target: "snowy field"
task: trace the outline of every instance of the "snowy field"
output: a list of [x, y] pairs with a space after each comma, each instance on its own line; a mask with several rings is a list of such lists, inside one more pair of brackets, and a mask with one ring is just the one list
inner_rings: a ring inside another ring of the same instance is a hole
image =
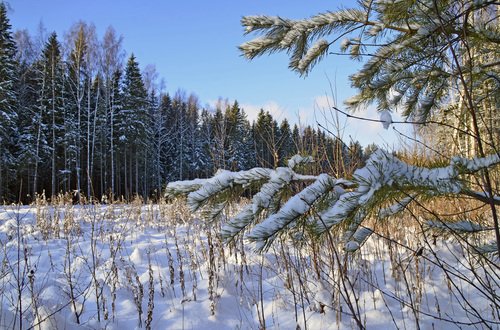
[[[500, 273], [496, 256], [490, 262], [466, 251], [457, 243], [455, 238], [428, 234], [429, 240], [412, 226], [402, 227], [386, 234], [395, 240], [387, 240], [381, 235], [372, 237], [356, 254], [345, 254], [335, 241], [335, 237], [326, 235], [323, 243], [308, 239], [295, 243], [278, 239], [265, 254], [254, 253], [251, 246], [240, 241], [229, 243], [221, 242], [217, 235], [219, 225], [205, 223], [189, 213], [182, 203], [151, 205], [136, 203], [124, 205], [73, 206], [68, 204], [49, 206], [39, 202], [38, 206], [0, 207], [1, 266], [0, 271], [0, 329], [139, 329], [356, 329], [361, 325], [369, 329], [498, 329], [500, 325], [499, 309]], [[488, 241], [488, 237], [477, 236], [471, 239]]]

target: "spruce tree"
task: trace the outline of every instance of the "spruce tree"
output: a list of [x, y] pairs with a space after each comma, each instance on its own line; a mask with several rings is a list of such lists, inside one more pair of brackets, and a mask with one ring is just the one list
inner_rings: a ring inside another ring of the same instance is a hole
[[226, 168], [234, 171], [241, 170], [246, 168], [247, 158], [245, 151], [248, 136], [245, 125], [247, 121], [244, 111], [240, 107], [237, 101], [235, 101], [232, 106], [227, 106], [225, 114], [225, 124], [227, 143], [225, 147], [228, 154], [226, 158]]
[[199, 176], [199, 172], [201, 168], [198, 162], [198, 158], [201, 152], [200, 136], [199, 129], [199, 104], [198, 97], [194, 94], [190, 94], [186, 103], [186, 114], [185, 118], [186, 122], [186, 137], [185, 135], [186, 143], [186, 155], [185, 153], [186, 160], [184, 163], [186, 167], [185, 174], [185, 178], [192, 179]]
[[9, 178], [15, 177], [15, 171], [14, 167], [15, 162], [14, 147], [17, 137], [17, 131], [15, 125], [17, 121], [17, 93], [15, 88], [18, 75], [18, 68], [15, 60], [16, 54], [16, 46], [12, 36], [11, 27], [7, 14], [7, 10], [5, 5], [2, 1], [0, 4], [0, 201], [12, 197], [6, 188], [10, 186]]
[[214, 148], [213, 142], [212, 123], [212, 117], [207, 109], [202, 109], [200, 116], [200, 125], [199, 129], [200, 139], [201, 155], [200, 153], [199, 163], [202, 169], [201, 177], [208, 177], [214, 174], [216, 170], [212, 156], [212, 151]]
[[188, 163], [189, 165], [188, 156], [189, 150], [188, 146], [189, 140], [189, 123], [187, 111], [188, 106], [185, 94], [183, 91], [178, 90], [174, 96], [172, 104], [172, 113], [174, 129], [173, 134], [174, 138], [171, 142], [176, 145], [173, 149], [173, 155], [172, 164], [173, 174], [175, 178], [182, 179], [186, 178]]
[[164, 184], [168, 177], [169, 172], [167, 167], [169, 156], [169, 143], [172, 137], [167, 123], [168, 117], [168, 113], [171, 109], [171, 101], [168, 94], [163, 94], [159, 96], [160, 100], [158, 105], [151, 104], [152, 114], [152, 137], [153, 155], [153, 177], [154, 179], [152, 184], [158, 193], [160, 193], [164, 187]]
[[292, 130], [292, 138], [295, 148], [296, 151], [297, 149], [297, 153], [300, 154], [304, 153], [303, 143], [302, 140], [301, 133], [297, 124], [294, 124], [294, 126]]
[[113, 73], [110, 90], [109, 110], [108, 117], [109, 134], [111, 166], [111, 174], [110, 172], [111, 184], [110, 191], [113, 196], [120, 194], [118, 189], [117, 182], [120, 172], [117, 166], [117, 151], [120, 144], [119, 126], [117, 121], [120, 117], [121, 111], [123, 107], [122, 82], [122, 72], [120, 69], [116, 69]]
[[133, 53], [128, 60], [125, 69], [125, 74], [123, 82], [123, 108], [122, 112], [124, 119], [122, 125], [126, 125], [127, 129], [123, 129], [122, 133], [127, 135], [127, 140], [132, 142], [136, 139], [140, 139], [145, 137], [146, 131], [147, 110], [148, 98], [147, 92], [144, 85], [138, 63]]
[[293, 142], [291, 129], [288, 121], [285, 117], [281, 123], [279, 127], [279, 166], [285, 166], [288, 159], [297, 153], [296, 149]]
[[353, 169], [359, 168], [363, 166], [364, 165], [363, 156], [363, 148], [359, 142], [357, 140], [356, 142], [352, 141], [349, 143], [348, 150], [348, 158], [347, 160], [350, 168]]
[[[39, 109], [38, 104], [38, 78], [40, 78], [39, 70], [40, 66], [36, 64], [41, 55], [36, 51], [32, 38], [25, 29], [17, 32], [14, 35], [17, 47], [17, 61], [19, 64], [19, 71], [17, 85], [16, 89], [18, 93], [18, 117], [17, 128], [19, 133], [19, 137], [16, 142], [17, 182], [22, 182], [22, 193], [30, 196], [23, 201], [31, 201], [34, 196], [33, 181], [35, 177], [34, 172], [35, 164], [38, 162], [36, 152], [37, 130], [36, 126], [38, 122]], [[21, 187], [20, 183], [15, 186]]]
[[253, 135], [251, 123], [247, 119], [243, 123], [242, 127], [243, 145], [242, 143], [243, 154], [242, 169], [247, 170], [256, 166], [257, 166], [257, 162], [255, 150], [255, 143]]
[[167, 170], [166, 180], [169, 181], [179, 179], [179, 174], [176, 170], [179, 162], [179, 155], [181, 152], [180, 143], [181, 133], [180, 129], [182, 125], [180, 124], [182, 115], [181, 100], [178, 92], [172, 99], [168, 94], [163, 100], [162, 107], [166, 117], [166, 121], [165, 125], [168, 136], [165, 151], [165, 163], [164, 165]]
[[165, 120], [163, 112], [162, 114], [159, 97], [156, 93], [155, 89], [152, 89], [150, 93], [148, 105], [151, 118], [151, 135], [152, 139], [151, 144], [152, 166], [151, 169], [152, 171], [151, 176], [152, 182], [150, 182], [151, 186], [158, 192], [161, 191], [162, 181], [163, 178], [161, 168], [161, 150], [164, 144]]
[[277, 167], [279, 162], [279, 156], [278, 152], [279, 146], [279, 126], [270, 113], [261, 109], [257, 117], [257, 119], [253, 128], [253, 138], [254, 138], [256, 154], [258, 165], [266, 167]]
[[[64, 138], [64, 102], [65, 94], [63, 81], [65, 74], [62, 61], [60, 47], [56, 34], [52, 33], [49, 38], [42, 53], [42, 57], [39, 63], [42, 77], [39, 80], [39, 112], [41, 115], [39, 126], [41, 136], [45, 138], [50, 149], [50, 156], [46, 159], [39, 157], [38, 162], [50, 164], [50, 173], [45, 177], [50, 177], [50, 190], [51, 196], [55, 196], [58, 192], [59, 188], [57, 174], [64, 169], [64, 164], [61, 159], [63, 154]], [[44, 173], [35, 173], [34, 186], [34, 192], [37, 192], [38, 188], [36, 183], [39, 175]]]
[[146, 155], [145, 141], [148, 135], [149, 121], [149, 115], [147, 110], [148, 100], [148, 96], [142, 78], [138, 63], [133, 53], [128, 60], [125, 69], [125, 75], [123, 81], [123, 107], [117, 115], [117, 122], [119, 126], [117, 133], [121, 143], [126, 179], [128, 183], [128, 198], [132, 194], [138, 192], [140, 188], [139, 177], [143, 172], [144, 168], [143, 160]]
[[226, 164], [227, 150], [226, 146], [227, 146], [226, 130], [225, 125], [226, 124], [222, 107], [218, 105], [215, 110], [215, 112], [211, 118], [211, 128], [210, 132], [211, 134], [211, 148], [210, 152], [213, 164], [216, 169], [225, 169]]

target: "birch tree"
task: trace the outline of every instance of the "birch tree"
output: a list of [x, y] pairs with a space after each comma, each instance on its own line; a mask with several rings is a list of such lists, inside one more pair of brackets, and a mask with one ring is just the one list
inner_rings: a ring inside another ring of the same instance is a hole
[[81, 173], [82, 167], [82, 142], [83, 138], [82, 131], [84, 117], [84, 109], [86, 74], [86, 57], [87, 45], [85, 31], [85, 26], [82, 24], [75, 25], [69, 36], [68, 44], [70, 45], [70, 52], [68, 62], [68, 69], [69, 73], [68, 86], [71, 96], [71, 100], [67, 106], [72, 109], [68, 113], [68, 119], [69, 151], [70, 157], [69, 162], [75, 171], [76, 183], [76, 192], [80, 201], [82, 181]]
[[[122, 69], [123, 51], [122, 47], [123, 37], [117, 35], [116, 31], [112, 27], [108, 27], [104, 35], [101, 45], [101, 70], [103, 74], [104, 84], [104, 91], [105, 115], [107, 119], [106, 132], [108, 143], [110, 162], [110, 173], [108, 174], [106, 165], [104, 170], [105, 184], [106, 190], [110, 189], [111, 194], [116, 194], [115, 179], [115, 172], [116, 168], [115, 159], [114, 131], [115, 125], [115, 115], [118, 103], [117, 93], [116, 72]], [[110, 187], [108, 186], [107, 181], [109, 175], [110, 181]]]

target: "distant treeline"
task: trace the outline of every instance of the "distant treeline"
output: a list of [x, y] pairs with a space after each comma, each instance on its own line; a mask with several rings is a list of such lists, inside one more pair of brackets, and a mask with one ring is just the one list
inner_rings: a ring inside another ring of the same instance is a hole
[[342, 175], [363, 161], [363, 150], [359, 143], [353, 141], [347, 145], [330, 134], [310, 127], [291, 126], [286, 119], [278, 123], [268, 112], [261, 110], [256, 121], [250, 123], [243, 109], [235, 102], [220, 101], [217, 105], [201, 107], [196, 96], [178, 92], [173, 96], [162, 92], [154, 67], [149, 66], [141, 72], [136, 58], [131, 54], [125, 64], [121, 37], [110, 27], [99, 41], [93, 25], [80, 22], [71, 27], [61, 43], [56, 34], [31, 36], [25, 29], [12, 33], [4, 5], [0, 3], [0, 201], [29, 201], [37, 194], [44, 192], [47, 197], [68, 192], [99, 198], [104, 194], [130, 199], [136, 195], [157, 197], [168, 181], [212, 176], [217, 169], [242, 170], [257, 166], [273, 167], [286, 165], [286, 160], [296, 153], [313, 155], [317, 161], [316, 172], [327, 171]]

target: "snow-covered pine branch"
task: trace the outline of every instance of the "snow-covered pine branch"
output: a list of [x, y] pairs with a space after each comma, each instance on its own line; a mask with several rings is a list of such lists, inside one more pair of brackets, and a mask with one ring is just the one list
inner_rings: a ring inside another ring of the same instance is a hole
[[[288, 167], [280, 167], [275, 170], [271, 169], [258, 167], [243, 171], [233, 172], [225, 170], [219, 170], [211, 179], [198, 179], [186, 181], [177, 181], [169, 183], [166, 188], [166, 197], [175, 197], [179, 195], [187, 195], [187, 203], [191, 211], [195, 212], [204, 206], [212, 202], [217, 204], [221, 204], [221, 200], [215, 200], [222, 194], [229, 191], [232, 188], [240, 187], [245, 189], [251, 186], [262, 186], [259, 192], [254, 197], [254, 214], [258, 213], [256, 209], [266, 209], [273, 206], [272, 198], [289, 183], [292, 181], [311, 181], [317, 177], [298, 174], [292, 170], [311, 162], [313, 157], [303, 157], [295, 154], [288, 162]], [[223, 195], [221, 199], [227, 199]], [[212, 213], [217, 214], [220, 212]]]
[[269, 181], [263, 185], [260, 190], [252, 199], [252, 204], [247, 206], [237, 215], [225, 224], [222, 229], [222, 235], [227, 239], [233, 238], [237, 235], [257, 218], [264, 210], [268, 210], [268, 213], [275, 213], [279, 208], [280, 191], [290, 184], [294, 176], [294, 172], [289, 168], [280, 167], [273, 171], [269, 177]]
[[[419, 167], [407, 164], [385, 151], [378, 149], [371, 156], [364, 167], [355, 171], [353, 181], [358, 185], [356, 190], [344, 194], [325, 212], [321, 213], [316, 225], [318, 232], [322, 233], [346, 220], [349, 224], [344, 236], [347, 250], [355, 250], [360, 242], [353, 237], [360, 235], [359, 229], [362, 222], [368, 216], [368, 211], [377, 205], [384, 196], [377, 196], [378, 191], [386, 195], [399, 191], [407, 194], [421, 192], [431, 196], [448, 195], [458, 195], [463, 193], [464, 186], [460, 177], [461, 174], [469, 174], [500, 163], [500, 158], [497, 154], [482, 158], [467, 159], [455, 156], [451, 161], [449, 166], [437, 168], [431, 168]], [[387, 210], [382, 211], [382, 215], [389, 211], [391, 215], [400, 212], [410, 203], [413, 197], [407, 197], [398, 203], [400, 207], [394, 205]], [[366, 229], [361, 229], [364, 233]]]
[[201, 181], [188, 181], [185, 186], [182, 182], [172, 182], [167, 185], [167, 192], [170, 194], [174, 194], [180, 192], [177, 187], [189, 192], [186, 200], [191, 211], [195, 212], [210, 201], [210, 199], [236, 186], [246, 187], [261, 180], [267, 180], [271, 174], [273, 170], [264, 168], [254, 168], [247, 171], [233, 172], [225, 170], [219, 170], [213, 178]]
[[487, 230], [491, 230], [493, 228], [486, 227], [468, 220], [464, 220], [456, 222], [448, 223], [442, 222], [444, 221], [429, 220], [426, 224], [428, 228], [433, 229], [448, 231], [467, 233], [471, 233], [483, 231]]
[[[246, 171], [236, 172], [220, 171], [211, 179], [169, 183], [167, 187], [168, 195], [188, 194], [188, 204], [191, 210], [195, 211], [211, 202], [216, 206], [211, 214], [220, 214], [224, 205], [220, 203], [229, 197], [219, 198], [227, 189], [238, 186], [244, 188], [253, 183], [261, 183], [261, 188], [253, 197], [251, 204], [244, 207], [240, 213], [223, 225], [222, 234], [226, 239], [231, 239], [253, 226], [245, 238], [256, 243], [257, 250], [268, 247], [277, 236], [295, 227], [300, 219], [312, 219], [316, 233], [321, 234], [338, 225], [344, 229], [343, 239], [346, 251], [356, 251], [372, 233], [372, 229], [362, 225], [365, 219], [370, 216], [382, 219], [396, 214], [402, 211], [420, 194], [433, 196], [469, 194], [461, 179], [461, 175], [473, 173], [500, 164], [500, 157], [496, 155], [480, 158], [469, 159], [454, 157], [446, 167], [432, 168], [413, 166], [402, 161], [390, 153], [378, 148], [368, 159], [365, 166], [355, 171], [352, 180], [336, 179], [326, 174], [311, 176], [298, 174], [292, 168], [311, 161], [311, 158], [302, 158], [295, 156], [289, 162], [289, 167], [281, 167], [276, 169], [256, 168]], [[312, 182], [282, 205], [281, 204], [282, 193], [293, 182]], [[394, 204], [385, 208], [380, 208], [392, 196], [402, 197]]]
[[[498, 86], [498, 69], [497, 52], [500, 36], [497, 19], [491, 19], [489, 12], [496, 12], [497, 2], [466, 0], [457, 5], [456, 1], [444, 1], [435, 6], [416, 1], [403, 0], [399, 1], [374, 0], [358, 2], [356, 7], [323, 12], [304, 19], [293, 20], [275, 16], [247, 16], [242, 18], [241, 22], [247, 34], [254, 33], [255, 37], [238, 48], [247, 59], [277, 52], [286, 53], [289, 57], [289, 69], [306, 76], [316, 64], [330, 54], [331, 47], [338, 47], [341, 52], [355, 59], [366, 59], [362, 68], [350, 77], [352, 84], [359, 92], [345, 103], [351, 109], [356, 109], [375, 102], [379, 110], [400, 109], [404, 117], [413, 121], [425, 121], [433, 111], [441, 112], [443, 104], [449, 102], [449, 90], [453, 89], [460, 75], [472, 73], [475, 89], [487, 81], [491, 81]], [[449, 55], [451, 49], [462, 49], [466, 44], [468, 49], [474, 49], [474, 66], [462, 65], [457, 71]], [[474, 17], [474, 24], [463, 23], [470, 17]], [[390, 97], [395, 91], [399, 94], [396, 98]], [[483, 54], [487, 54], [490, 59], [486, 60]]]
[[289, 229], [295, 226], [300, 218], [308, 214], [309, 210], [315, 205], [318, 200], [328, 198], [329, 202], [335, 201], [344, 191], [342, 185], [351, 183], [343, 179], [337, 180], [326, 174], [321, 174], [313, 183], [292, 197], [275, 213], [271, 215], [255, 226], [247, 236], [249, 240], [257, 242], [257, 249], [261, 250], [271, 244], [279, 232], [285, 229]]
[[177, 181], [169, 183], [167, 187], [165, 192], [166, 196], [171, 198], [175, 197], [179, 195], [187, 194], [194, 191], [199, 189], [202, 185], [208, 181], [208, 179], [195, 179], [193, 180]]

